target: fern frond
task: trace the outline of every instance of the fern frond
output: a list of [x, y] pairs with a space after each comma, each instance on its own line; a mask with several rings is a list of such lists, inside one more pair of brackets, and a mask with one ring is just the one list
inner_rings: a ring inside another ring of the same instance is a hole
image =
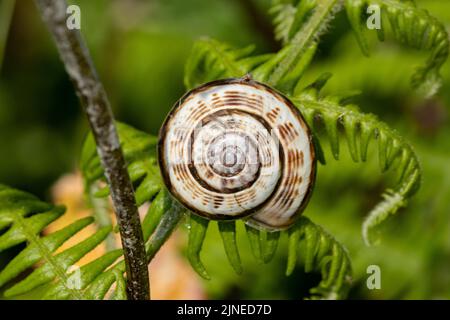
[[369, 46], [364, 34], [365, 24], [363, 19], [367, 6], [372, 5], [377, 5], [381, 10], [382, 14], [382, 29], [378, 33], [380, 36], [380, 40], [384, 40], [383, 31], [388, 24], [384, 20], [388, 20], [395, 39], [406, 45], [417, 49], [426, 50], [431, 52], [430, 57], [424, 65], [418, 68], [412, 78], [412, 85], [427, 97], [434, 95], [437, 92], [441, 85], [440, 69], [447, 59], [449, 54], [449, 37], [444, 25], [431, 15], [425, 10], [416, 7], [414, 3], [410, 1], [390, 0], [346, 0], [345, 5], [348, 17], [354, 31], [359, 44], [364, 54], [369, 55]]
[[[251, 56], [253, 49], [249, 47], [241, 49], [232, 49], [229, 45], [210, 39], [205, 39], [196, 42], [186, 64], [185, 73], [185, 84], [188, 90], [210, 81], [222, 78], [239, 77], [249, 74], [256, 80], [263, 82], [267, 82], [279, 63], [284, 60], [290, 51], [291, 45], [287, 46], [276, 54], [267, 54], [256, 56]], [[313, 42], [305, 51], [301, 58], [295, 64], [291, 70], [278, 81], [276, 88], [288, 94], [292, 93], [315, 54], [317, 47], [317, 43]]]
[[294, 19], [297, 10], [294, 1], [283, 2], [275, 0], [270, 8], [269, 13], [274, 16], [273, 20], [274, 28], [275, 39], [281, 41], [283, 45], [289, 42], [290, 36], [290, 32]]
[[421, 168], [417, 157], [411, 145], [407, 142], [391, 128], [371, 114], [362, 114], [355, 105], [345, 105], [341, 103], [343, 97], [319, 97], [319, 92], [327, 80], [322, 78], [307, 88], [300, 94], [292, 99], [300, 110], [314, 133], [318, 135], [322, 127], [330, 142], [330, 149], [335, 159], [339, 160], [341, 130], [347, 142], [347, 147], [354, 162], [366, 161], [369, 145], [372, 140], [377, 140], [378, 148], [378, 161], [382, 172], [394, 167], [398, 174], [398, 182], [396, 187], [387, 190], [383, 195], [384, 200], [379, 203], [369, 214], [363, 224], [363, 236], [366, 243], [370, 244], [374, 242], [372, 231], [390, 215], [396, 213], [398, 209], [406, 205], [407, 201], [419, 188], [421, 179]]
[[63, 207], [54, 207], [40, 201], [30, 194], [4, 186], [0, 186], [0, 231], [4, 231], [0, 237], [0, 252], [26, 241], [33, 241], [44, 228], [63, 214], [65, 210]]
[[256, 260], [261, 263], [267, 263], [271, 261], [277, 249], [280, 232], [269, 232], [255, 229], [251, 227], [246, 225], [246, 230], [247, 234], [253, 254]]
[[[123, 260], [114, 264], [122, 255], [122, 250], [113, 250], [78, 269], [75, 263], [105, 240], [107, 236], [111, 234], [111, 227], [100, 228], [96, 233], [70, 248], [56, 254], [54, 253], [64, 243], [95, 220], [91, 217], [81, 219], [58, 231], [42, 237], [39, 234], [42, 229], [64, 213], [64, 208], [50, 205], [40, 201], [30, 194], [0, 185], [0, 232], [4, 232], [0, 238], [0, 247], [7, 249], [26, 240], [29, 244], [0, 271], [0, 287], [4, 286], [25, 271], [38, 264], [40, 265], [25, 278], [7, 289], [4, 293], [4, 297], [12, 297], [29, 292], [41, 286], [46, 285], [45, 293], [41, 298], [58, 300], [67, 299], [105, 299], [109, 290], [121, 274], [120, 282], [124, 281], [125, 265]], [[167, 191], [161, 190], [155, 200], [150, 207], [143, 224], [143, 231], [148, 241], [146, 246], [148, 254], [153, 257], [174, 229], [184, 213], [183, 209], [169, 196]], [[125, 296], [123, 283], [118, 282], [113, 298], [122, 300]], [[160, 213], [166, 213], [162, 218]], [[73, 267], [78, 270], [72, 271]]]
[[205, 279], [209, 280], [210, 278], [209, 274], [207, 273], [206, 269], [200, 259], [200, 254], [205, 238], [207, 229], [210, 221], [191, 213], [189, 223], [189, 230], [188, 251], [187, 255], [191, 265], [198, 274]]
[[51, 282], [55, 280], [60, 281], [61, 285], [65, 287], [73, 299], [82, 299], [83, 297], [81, 293], [68, 285], [71, 281], [69, 276], [66, 273], [69, 269], [73, 265], [89, 252], [99, 245], [104, 240], [111, 230], [109, 228], [99, 229], [97, 233], [76, 245], [54, 256], [49, 257], [48, 261], [43, 265], [34, 271], [28, 276], [26, 278], [5, 291], [5, 296], [8, 297], [23, 294], [32, 290], [40, 286]]
[[23, 294], [43, 285], [51, 285], [43, 298], [68, 299], [84, 299], [83, 288], [87, 287], [94, 279], [117, 260], [121, 255], [121, 249], [110, 252], [93, 262], [82, 267], [79, 274], [80, 288], [72, 288], [73, 275], [69, 274], [71, 267], [84, 256], [100, 244], [111, 231], [108, 227], [100, 229], [93, 235], [74, 246], [56, 254], [55, 252], [62, 244], [93, 222], [92, 218], [81, 219], [60, 230], [48, 235], [43, 236], [39, 235], [44, 228], [63, 214], [65, 210], [62, 206], [54, 206], [41, 201], [32, 195], [6, 186], [0, 185], [0, 230], [3, 234], [0, 238], [0, 247], [4, 250], [21, 243], [27, 242], [27, 246], [0, 271], [0, 288], [5, 285], [22, 273], [40, 262], [40, 266], [23, 279], [9, 288], [4, 293], [5, 297], [9, 297]]
[[[189, 238], [187, 255], [190, 262], [196, 272], [202, 277], [209, 280], [210, 277], [200, 258], [200, 255], [210, 221], [192, 214], [191, 213], [189, 223]], [[267, 232], [258, 230], [246, 225], [246, 229], [253, 254], [258, 262], [263, 263], [267, 263], [271, 261], [276, 251], [280, 234], [279, 232]], [[236, 222], [232, 221], [219, 221], [217, 222], [226, 255], [231, 266], [237, 274], [241, 274], [243, 270], [237, 243], [236, 238]]]
[[309, 219], [302, 216], [294, 226], [289, 231], [289, 235], [288, 258], [286, 274], [290, 275], [293, 271], [297, 261], [298, 253], [304, 260], [304, 266], [305, 272], [320, 271], [322, 276], [322, 280], [317, 287], [311, 289], [312, 298], [341, 299], [345, 297], [351, 283], [351, 278], [352, 272], [350, 259], [347, 250], [333, 237], [321, 227], [315, 224]]
[[[326, 163], [319, 138], [319, 130], [322, 126], [329, 139], [333, 156], [339, 159], [341, 130], [346, 139], [349, 152], [355, 162], [366, 161], [369, 145], [372, 140], [378, 140], [378, 157], [382, 172], [394, 167], [399, 174], [398, 184], [394, 188], [386, 190], [381, 201], [368, 215], [362, 226], [364, 240], [368, 245], [374, 242], [373, 230], [391, 215], [396, 213], [419, 188], [421, 176], [421, 170], [416, 154], [410, 145], [393, 130], [374, 116], [360, 113], [357, 107], [345, 105], [347, 96], [319, 98], [319, 91], [325, 84], [329, 76], [321, 78], [306, 89], [298, 93], [299, 81], [304, 71], [311, 61], [316, 49], [315, 37], [319, 36], [327, 22], [340, 7], [337, 2], [325, 1], [318, 3], [314, 1], [280, 1], [273, 11], [278, 14], [276, 19], [279, 23], [277, 33], [279, 39], [283, 39], [286, 45], [276, 54], [266, 55], [256, 65], [244, 64], [238, 59], [230, 59], [204, 46], [201, 50], [199, 46], [195, 47], [188, 64], [186, 79], [214, 80], [220, 77], [238, 77], [250, 72], [254, 79], [275, 86], [284, 93], [292, 98], [313, 130], [313, 137], [319, 161]], [[200, 253], [209, 223], [195, 216], [191, 221], [188, 256], [195, 270], [205, 278], [209, 277], [200, 259]], [[251, 247], [256, 259], [262, 263], [270, 261], [277, 246], [279, 234], [269, 234], [247, 227], [247, 232]], [[243, 272], [236, 240], [235, 223], [219, 222], [219, 229], [230, 264], [237, 273]], [[332, 262], [332, 266], [340, 265], [343, 271], [349, 263], [347, 255], [343, 265], [341, 265], [343, 254], [337, 254]], [[329, 271], [333, 280], [339, 272], [334, 266], [332, 271], [326, 269], [322, 275]], [[307, 237], [312, 244], [319, 236], [311, 231]], [[329, 289], [330, 281], [324, 280], [319, 287]], [[301, 232], [293, 232], [293, 239], [300, 239]], [[220, 76], [215, 75], [217, 65], [220, 65]], [[307, 262], [307, 270], [311, 270], [311, 263]], [[322, 294], [337, 290], [324, 290]], [[186, 82], [189, 88], [194, 82]], [[251, 61], [251, 56], [242, 61]], [[316, 251], [309, 249], [309, 255]], [[227, 50], [234, 52], [228, 45]]]
[[[279, 62], [270, 74], [267, 83], [272, 86], [277, 87], [302, 58], [303, 55], [313, 46], [317, 45], [316, 43], [320, 37], [326, 30], [330, 21], [334, 18], [335, 14], [341, 9], [341, 1], [337, 0], [307, 0], [303, 1], [288, 1], [287, 5], [296, 6], [294, 16], [287, 20], [293, 22], [282, 25], [278, 24], [278, 29], [277, 34], [285, 37], [287, 45], [282, 49], [286, 51], [284, 57]], [[277, 1], [281, 2], [281, 6], [286, 6], [285, 1]], [[279, 9], [278, 12], [287, 12]]]
[[103, 300], [107, 296], [108, 292], [113, 285], [117, 279], [117, 275], [119, 274], [123, 275], [125, 271], [125, 264], [123, 260], [122, 260], [111, 268], [101, 274], [92, 282], [90, 286], [85, 289], [84, 295], [87, 300]]
[[[340, 299], [346, 296], [349, 287], [352, 271], [349, 257], [345, 248], [322, 228], [314, 224], [307, 218], [302, 216], [294, 226], [285, 232], [289, 238], [287, 269], [286, 274], [291, 275], [297, 263], [297, 256], [301, 257], [304, 264], [305, 272], [320, 271], [323, 279], [316, 288], [311, 289], [311, 298]], [[188, 257], [195, 271], [206, 280], [210, 278], [200, 258], [202, 248], [208, 228], [212, 223], [205, 219], [191, 214], [189, 226], [189, 234]], [[266, 232], [255, 229], [246, 225], [246, 231], [253, 254], [259, 263], [267, 263], [271, 261], [277, 249], [280, 232]], [[227, 222], [217, 221], [227, 257], [232, 267], [239, 275], [242, 269], [236, 238], [236, 231], [235, 222]]]
[[112, 299], [115, 300], [127, 300], [126, 289], [126, 283], [122, 272], [115, 270], [114, 274], [115, 276], [116, 287]]
[[222, 78], [237, 77], [242, 77], [247, 73], [268, 60], [273, 55], [251, 56], [254, 50], [254, 46], [250, 46], [240, 49], [235, 49], [228, 45], [212, 39], [202, 39], [195, 43], [185, 67], [185, 74], [184, 81], [186, 88], [191, 89], [207, 82]]
[[231, 266], [237, 274], [242, 274], [243, 270], [236, 240], [236, 221], [219, 221], [218, 224], [219, 232], [221, 236], [225, 251]]
[[[139, 206], [150, 200], [162, 189], [163, 185], [159, 172], [156, 157], [156, 152], [157, 138], [135, 129], [125, 124], [117, 122], [117, 128], [131, 180], [135, 188], [136, 201]], [[97, 154], [95, 143], [92, 134], [89, 134], [84, 143], [80, 161], [80, 166], [86, 185], [86, 190], [89, 190], [88, 186], [99, 181], [105, 182], [104, 172]], [[103, 197], [109, 195], [109, 188], [106, 187], [97, 191], [96, 196]]]
[[[46, 292], [42, 299], [47, 300], [61, 300], [74, 299], [72, 291], [74, 287], [82, 292], [101, 274], [117, 260], [117, 259], [123, 255], [121, 250], [115, 250], [109, 252], [93, 261], [83, 266], [78, 270], [72, 272], [69, 276], [67, 281], [73, 284], [68, 287], [61, 279], [52, 284], [46, 291]], [[38, 275], [40, 269], [35, 271]], [[83, 294], [80, 298], [86, 298]], [[43, 268], [41, 272], [45, 272]]]
[[[185, 215], [187, 210], [184, 208], [176, 201], [172, 197], [166, 189], [162, 189], [157, 198], [152, 203], [148, 213], [147, 214], [146, 219], [153, 220], [152, 214], [155, 214], [153, 210], [160, 210], [161, 214], [161, 218], [158, 223], [154, 231], [146, 243], [147, 258], [149, 262], [169, 237], [180, 221]], [[144, 219], [144, 225], [146, 225], [146, 221]]]
[[309, 17], [317, 4], [317, 0], [290, 0], [286, 1], [280, 0], [274, 0], [271, 8], [269, 12], [274, 16], [273, 20], [275, 32], [275, 38], [281, 41], [285, 46], [293, 37], [299, 30]]

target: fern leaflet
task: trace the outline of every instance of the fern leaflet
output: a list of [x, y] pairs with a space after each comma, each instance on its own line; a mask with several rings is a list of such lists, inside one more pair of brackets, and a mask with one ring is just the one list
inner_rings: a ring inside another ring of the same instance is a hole
[[83, 289], [87, 288], [93, 280], [121, 256], [121, 250], [115, 250], [82, 267], [80, 271], [81, 287], [76, 289], [70, 285], [72, 281], [69, 269], [79, 260], [103, 241], [110, 232], [110, 228], [106, 227], [99, 230], [94, 234], [76, 245], [57, 254], [53, 254], [61, 245], [85, 227], [93, 222], [92, 218], [81, 219], [54, 233], [41, 237], [40, 233], [44, 228], [63, 214], [65, 210], [63, 207], [50, 205], [39, 200], [30, 194], [4, 186], [0, 186], [0, 231], [5, 231], [0, 238], [0, 247], [4, 250], [21, 243], [28, 242], [27, 247], [8, 263], [0, 272], [0, 288], [37, 263], [42, 262], [40, 266], [22, 280], [15, 284], [4, 292], [5, 298], [25, 293], [43, 285], [50, 285], [44, 298], [55, 299], [85, 299]]
[[449, 54], [449, 37], [444, 25], [431, 15], [424, 9], [417, 8], [412, 1], [386, 0], [346, 0], [345, 5], [348, 17], [354, 31], [359, 44], [364, 54], [369, 55], [369, 46], [364, 34], [365, 25], [363, 22], [364, 13], [368, 5], [376, 5], [384, 15], [381, 18], [382, 26], [378, 31], [379, 40], [384, 40], [384, 32], [388, 24], [384, 21], [388, 21], [395, 39], [413, 48], [430, 51], [431, 53], [429, 58], [425, 64], [417, 69], [412, 78], [412, 85], [420, 91], [424, 96], [429, 97], [435, 94], [439, 89], [441, 85], [440, 69], [447, 59]]
[[[383, 199], [368, 215], [363, 224], [363, 238], [368, 245], [374, 242], [372, 231], [391, 214], [397, 213], [398, 209], [406, 205], [407, 199], [414, 195], [420, 186], [421, 174], [420, 164], [412, 147], [403, 138], [373, 115], [360, 113], [355, 105], [343, 105], [344, 97], [329, 97], [319, 98], [319, 92], [325, 83], [328, 75], [308, 87], [297, 96], [293, 97], [293, 101], [298, 107], [315, 134], [318, 135], [318, 129], [322, 126], [330, 142], [331, 152], [336, 160], [338, 160], [340, 151], [339, 142], [341, 129], [346, 140], [349, 152], [354, 162], [367, 161], [367, 153], [371, 139], [376, 139], [378, 143], [378, 158], [381, 171], [385, 171], [391, 168], [395, 168], [399, 174], [397, 187], [388, 190], [383, 194]], [[320, 143], [316, 142], [316, 147], [321, 148]], [[321, 158], [323, 163], [325, 159]]]

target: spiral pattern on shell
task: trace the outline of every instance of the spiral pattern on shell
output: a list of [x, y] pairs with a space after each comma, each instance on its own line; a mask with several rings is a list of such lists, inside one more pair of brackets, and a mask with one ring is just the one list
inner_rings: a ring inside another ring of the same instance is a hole
[[192, 90], [179, 100], [168, 116], [161, 128], [158, 155], [163, 179], [171, 194], [190, 210], [197, 214], [207, 218], [217, 220], [245, 218], [248, 224], [270, 230], [279, 230], [289, 227], [297, 215], [301, 213], [309, 198], [315, 178], [315, 156], [310, 131], [297, 108], [284, 96], [267, 86], [247, 78], [214, 81]]

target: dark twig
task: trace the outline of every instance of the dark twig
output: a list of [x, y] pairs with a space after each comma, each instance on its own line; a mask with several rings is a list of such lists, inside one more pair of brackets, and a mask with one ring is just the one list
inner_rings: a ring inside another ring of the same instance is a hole
[[120, 231], [126, 266], [127, 278], [127, 289], [128, 299], [137, 300], [149, 299], [149, 280], [143, 236], [132, 185], [126, 167], [108, 98], [99, 79], [87, 48], [79, 30], [69, 30], [66, 25], [67, 14], [66, 16], [67, 4], [65, 0], [35, 0], [43, 19], [53, 36], [66, 69], [74, 85], [90, 124], [91, 129], [96, 141], [98, 153], [105, 171], [105, 175], [109, 185]]

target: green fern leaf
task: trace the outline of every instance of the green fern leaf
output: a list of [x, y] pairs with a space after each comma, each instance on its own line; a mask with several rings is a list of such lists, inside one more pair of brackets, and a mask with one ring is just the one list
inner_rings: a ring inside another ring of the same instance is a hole
[[[311, 290], [311, 298], [341, 299], [345, 297], [349, 288], [352, 271], [349, 257], [345, 248], [322, 228], [312, 223], [307, 217], [300, 217], [297, 223], [286, 232], [289, 236], [288, 257], [286, 274], [291, 275], [297, 264], [298, 256], [303, 257], [305, 272], [319, 271], [322, 275], [322, 279], [318, 286]], [[201, 251], [210, 222], [195, 215], [191, 215], [189, 227], [188, 257], [195, 271], [205, 279], [211, 279], [200, 259]], [[260, 231], [246, 225], [246, 230], [255, 259], [260, 263], [267, 263], [271, 261], [276, 251], [280, 232], [270, 232]], [[230, 264], [239, 275], [242, 271], [239, 254], [237, 250], [235, 222], [218, 222], [219, 228]]]
[[236, 225], [235, 221], [218, 221], [219, 232], [221, 236], [224, 246], [225, 251], [229, 261], [234, 270], [238, 274], [242, 274], [243, 270], [236, 240]]
[[68, 282], [73, 285], [68, 287], [67, 284], [63, 283], [61, 279], [49, 287], [42, 299], [47, 300], [61, 300], [76, 299], [77, 297], [72, 295], [72, 290], [75, 289], [82, 291], [103, 272], [117, 260], [117, 259], [123, 255], [121, 250], [115, 250], [109, 252], [86, 265], [82, 267], [77, 271], [72, 272], [68, 277]]
[[4, 293], [5, 297], [10, 297], [26, 293], [43, 285], [49, 285], [44, 297], [50, 299], [84, 299], [83, 289], [116, 260], [122, 255], [120, 250], [109, 252], [95, 261], [82, 267], [79, 274], [81, 287], [77, 289], [71, 287], [75, 274], [68, 274], [75, 263], [102, 242], [110, 233], [111, 227], [106, 227], [101, 229], [96, 233], [76, 245], [57, 254], [53, 253], [66, 241], [93, 222], [94, 218], [87, 218], [81, 219], [54, 233], [44, 236], [39, 235], [41, 231], [64, 213], [65, 209], [60, 206], [55, 206], [42, 202], [32, 195], [0, 184], [0, 232], [4, 232], [0, 238], [0, 246], [3, 250], [25, 241], [28, 245], [8, 263], [0, 272], [0, 287], [5, 285], [36, 264], [41, 262], [40, 266], [22, 280], [9, 288]]
[[290, 0], [286, 1], [282, 0], [274, 0], [271, 8], [269, 12], [274, 16], [273, 23], [274, 21], [275, 35], [276, 39], [282, 41], [284, 45], [288, 44], [309, 18], [317, 5], [317, 0]]
[[[38, 263], [41, 265], [23, 279], [10, 287], [4, 292], [4, 296], [8, 298], [26, 293], [44, 285], [46, 289], [42, 299], [105, 299], [110, 288], [118, 279], [118, 274], [122, 276], [113, 296], [116, 300], [125, 298], [123, 287], [123, 275], [125, 271], [125, 265], [123, 259], [114, 265], [115, 261], [122, 257], [122, 250], [112, 250], [93, 261], [79, 268], [75, 267], [77, 262], [101, 243], [111, 234], [111, 227], [100, 228], [96, 233], [77, 244], [59, 253], [53, 254], [65, 242], [95, 220], [91, 217], [81, 219], [56, 232], [43, 236], [39, 234], [45, 227], [64, 213], [64, 207], [55, 206], [42, 202], [32, 195], [0, 184], [0, 217], [1, 227], [0, 248], [7, 249], [26, 240], [29, 244], [0, 271], [0, 287], [4, 286]], [[144, 233], [149, 240], [146, 247], [151, 257], [161, 247], [184, 214], [184, 210], [171, 198], [167, 191], [161, 189], [143, 222]], [[167, 214], [161, 217], [162, 212]], [[78, 270], [72, 271], [73, 267]]]
[[296, 6], [294, 1], [280, 1], [274, 0], [272, 6], [268, 12], [274, 16], [273, 22], [274, 24], [274, 31], [276, 40], [282, 41], [283, 44], [287, 44], [290, 39], [290, 32], [297, 10]]
[[[160, 193], [151, 206], [148, 214], [152, 214], [152, 210], [158, 210], [163, 213], [154, 231], [146, 244], [147, 260], [151, 261], [156, 253], [170, 236], [181, 220], [186, 214], [186, 209], [184, 208], [176, 201], [172, 197], [166, 189], [162, 189]], [[147, 215], [143, 225], [146, 226], [146, 219], [152, 220], [154, 219]], [[155, 214], [159, 216], [159, 213]], [[156, 208], [158, 209], [151, 209]]]
[[253, 254], [256, 259], [259, 263], [267, 263], [271, 261], [274, 255], [278, 245], [278, 241], [280, 233], [278, 232], [269, 232], [258, 230], [247, 225], [246, 226], [246, 230], [247, 234]]
[[269, 59], [270, 55], [266, 55], [251, 57], [251, 55], [254, 50], [254, 46], [250, 46], [240, 49], [234, 49], [229, 45], [210, 39], [204, 39], [196, 42], [185, 67], [185, 75], [184, 80], [185, 86], [189, 89], [196, 87], [207, 82], [222, 78], [241, 77], [245, 75], [248, 71], [253, 69], [265, 62]]
[[[62, 284], [67, 286], [70, 281], [68, 276], [66, 273], [71, 266], [72, 266], [85, 255], [99, 245], [107, 236], [111, 230], [111, 229], [107, 227], [99, 230], [97, 233], [76, 245], [58, 254], [50, 259], [43, 265], [34, 271], [26, 278], [5, 291], [5, 297], [9, 297], [22, 294], [31, 291], [37, 287], [48, 283], [58, 278], [60, 279]], [[66, 288], [71, 291], [75, 297], [80, 299], [83, 297], [73, 289]]]
[[364, 54], [369, 55], [369, 49], [368, 42], [364, 35], [365, 26], [363, 16], [368, 5], [377, 5], [383, 14], [381, 31], [388, 27], [384, 20], [388, 21], [395, 39], [408, 46], [418, 49], [427, 50], [431, 52], [430, 57], [424, 65], [418, 68], [412, 78], [412, 83], [424, 96], [429, 97], [435, 94], [441, 86], [441, 81], [440, 70], [442, 66], [448, 58], [450, 42], [445, 26], [432, 16], [425, 10], [417, 8], [413, 2], [396, 0], [346, 0], [345, 5], [348, 17], [354, 31], [359, 44]]
[[318, 286], [311, 290], [312, 298], [340, 299], [345, 297], [349, 288], [352, 273], [350, 259], [347, 250], [337, 241], [321, 227], [313, 223], [307, 218], [302, 216], [294, 226], [289, 231], [289, 239], [288, 260], [286, 274], [288, 275], [292, 274], [299, 254], [305, 261], [304, 266], [305, 272], [320, 271], [322, 275], [322, 279]]
[[102, 300], [106, 297], [109, 290], [117, 279], [117, 274], [123, 274], [125, 271], [125, 264], [123, 260], [105, 272], [101, 274], [88, 286], [84, 292], [84, 297], [88, 300]]
[[209, 280], [210, 277], [203, 264], [200, 259], [200, 254], [205, 238], [207, 229], [209, 224], [209, 220], [201, 218], [194, 214], [191, 214], [189, 224], [189, 231], [188, 252], [187, 256], [191, 264], [194, 269], [199, 275], [205, 279]]
[[[250, 56], [252, 51], [248, 48], [240, 49], [233, 49], [228, 45], [211, 39], [197, 41], [190, 55], [186, 64], [185, 75], [185, 84], [188, 90], [207, 82], [221, 78], [240, 77], [249, 74], [256, 80], [263, 82], [269, 81], [270, 76], [289, 52], [291, 46], [287, 46], [282, 50], [275, 54], [268, 54], [257, 56]], [[305, 51], [303, 55], [277, 84], [277, 88], [288, 94], [293, 92], [311, 61], [317, 48], [317, 43], [313, 42]]]
[[[147, 242], [147, 253], [148, 259], [151, 259], [156, 252], [161, 247], [163, 243], [172, 232], [185, 213], [185, 209], [180, 206], [170, 195], [163, 184], [156, 158], [156, 152], [157, 138], [125, 124], [117, 122], [117, 126], [118, 132], [131, 180], [135, 188], [136, 201], [139, 206], [146, 202], [152, 202], [143, 221], [143, 228], [144, 238]], [[96, 147], [91, 134], [86, 139], [83, 148], [80, 165], [86, 184], [86, 189], [89, 189], [91, 185], [100, 181], [105, 182], [103, 170], [97, 155]], [[96, 194], [99, 198], [109, 195], [109, 189], [106, 187]]]
[[[128, 170], [132, 181], [135, 187], [136, 204], [141, 205], [150, 200], [162, 189], [163, 185], [159, 172], [156, 157], [156, 152], [157, 138], [135, 129], [125, 124], [117, 122], [117, 128], [125, 158], [128, 164]], [[89, 134], [85, 141], [82, 152], [80, 165], [86, 185], [86, 190], [89, 190], [89, 186], [96, 182], [101, 181], [106, 182], [103, 169], [98, 158], [95, 143], [92, 134]], [[96, 196], [103, 197], [109, 195], [109, 189], [106, 187], [96, 193]]]
[[[326, 31], [330, 22], [341, 8], [341, 2], [337, 0], [307, 0], [301, 1], [295, 0], [287, 2], [280, 0], [275, 2], [274, 11], [284, 15], [288, 14], [287, 22], [280, 24], [279, 14], [275, 19], [276, 29], [276, 33], [280, 37], [284, 38], [286, 46], [280, 51], [285, 51], [284, 56], [277, 64], [270, 73], [266, 84], [276, 87], [282, 83], [291, 71], [311, 48], [317, 45], [317, 42], [322, 34]], [[292, 6], [296, 8], [294, 13]]]
[[116, 281], [116, 286], [113, 297], [113, 300], [127, 300], [126, 289], [126, 283], [122, 273], [120, 271], [116, 270], [115, 271], [114, 273]]
[[0, 231], [5, 231], [0, 237], [0, 252], [28, 240], [29, 241], [35, 238], [46, 226], [58, 218], [64, 211], [64, 207], [54, 207], [40, 201], [35, 197], [25, 192], [9, 188], [1, 184], [0, 189]]
[[72, 236], [93, 222], [93, 218], [87, 218], [81, 219], [58, 231], [42, 238], [41, 239], [41, 244], [36, 243], [36, 242], [29, 245], [14, 258], [10, 262], [0, 273], [0, 287], [16, 277], [21, 273], [31, 267], [40, 260], [44, 258], [42, 247], [47, 249], [45, 250], [49, 252], [53, 252]]
[[297, 105], [315, 134], [319, 135], [320, 126], [325, 127], [325, 132], [330, 142], [331, 153], [337, 160], [340, 153], [340, 129], [342, 129], [347, 142], [348, 149], [354, 161], [366, 161], [370, 141], [376, 139], [378, 143], [378, 158], [381, 171], [385, 171], [394, 167], [398, 173], [398, 183], [396, 187], [387, 190], [383, 196], [384, 200], [379, 203], [369, 214], [363, 224], [363, 236], [366, 243], [370, 244], [374, 242], [373, 230], [390, 215], [396, 213], [398, 209], [406, 205], [407, 201], [420, 188], [421, 170], [418, 159], [412, 147], [403, 138], [373, 115], [360, 113], [355, 105], [341, 105], [341, 97], [327, 97], [319, 98], [319, 91], [323, 84], [323, 79], [320, 80], [307, 88], [304, 92], [293, 98], [293, 102]]

